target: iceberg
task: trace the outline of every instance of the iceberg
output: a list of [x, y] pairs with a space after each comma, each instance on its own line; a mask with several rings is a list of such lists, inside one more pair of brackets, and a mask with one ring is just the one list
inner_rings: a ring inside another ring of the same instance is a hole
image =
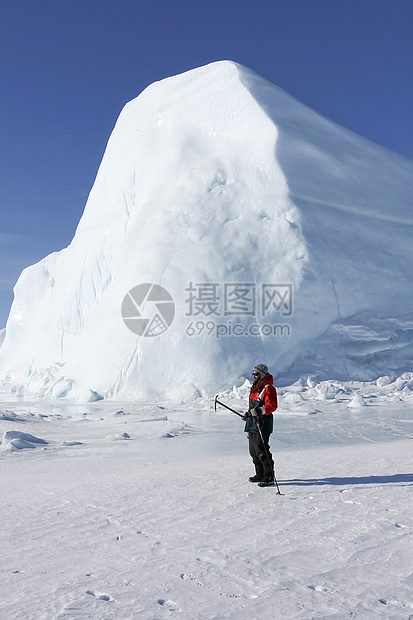
[[126, 401], [160, 398], [187, 401], [245, 381], [255, 363], [264, 361], [281, 384], [306, 374], [327, 378], [337, 372], [342, 379], [369, 379], [412, 368], [412, 257], [411, 248], [413, 177], [413, 161], [377, 145], [323, 117], [254, 72], [232, 61], [220, 61], [152, 84], [122, 110], [111, 136], [71, 245], [23, 271], [15, 287], [13, 303], [0, 350], [0, 381], [22, 394], [89, 401], [92, 395]]

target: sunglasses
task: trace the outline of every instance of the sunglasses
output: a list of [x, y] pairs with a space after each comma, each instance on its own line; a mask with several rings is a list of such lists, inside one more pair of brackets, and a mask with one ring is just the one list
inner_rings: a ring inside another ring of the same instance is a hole
[[260, 373], [254, 372], [252, 372], [252, 376], [255, 377], [259, 377], [260, 375]]

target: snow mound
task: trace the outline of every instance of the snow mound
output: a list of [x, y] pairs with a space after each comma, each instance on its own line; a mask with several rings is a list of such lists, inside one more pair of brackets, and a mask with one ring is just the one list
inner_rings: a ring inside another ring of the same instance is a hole
[[[226, 385], [240, 385], [256, 362], [267, 362], [280, 385], [309, 374], [320, 379], [367, 380], [411, 370], [413, 357], [413, 326], [412, 307], [411, 198], [413, 194], [413, 161], [374, 144], [318, 115], [286, 93], [244, 67], [225, 60], [152, 84], [137, 98], [126, 105], [115, 126], [72, 244], [24, 271], [16, 284], [14, 300], [0, 351], [0, 378], [19, 393], [59, 399], [74, 398], [83, 401], [103, 397], [126, 401], [165, 398], [180, 402], [216, 393]], [[330, 398], [328, 391], [319, 393], [320, 398]]]
[[14, 422], [19, 421], [17, 414], [15, 412], [7, 410], [1, 411], [0, 409], [0, 420], [5, 421], [12, 421]]
[[82, 442], [75, 440], [64, 440], [61, 445], [68, 447], [83, 445], [83, 442]]
[[348, 406], [350, 408], [360, 408], [368, 406], [364, 398], [360, 395], [355, 395], [349, 403]]
[[204, 433], [205, 431], [196, 428], [192, 426], [185, 423], [181, 423], [181, 424], [170, 429], [161, 436], [164, 438], [172, 438], [184, 436], [189, 435]]
[[308, 395], [318, 400], [334, 400], [341, 397], [348, 392], [348, 388], [344, 385], [338, 382], [330, 381], [323, 381], [308, 389]]
[[110, 441], [120, 441], [127, 440], [131, 439], [130, 435], [126, 432], [122, 433], [117, 433], [110, 435], [109, 435], [105, 438]]
[[2, 445], [2, 449], [9, 450], [15, 450], [32, 449], [49, 444], [46, 440], [36, 437], [30, 434], [17, 431], [11, 431], [7, 431], [3, 434]]
[[299, 393], [287, 393], [283, 398], [283, 402], [289, 404], [298, 405], [302, 403], [304, 399], [303, 400], [303, 396]]

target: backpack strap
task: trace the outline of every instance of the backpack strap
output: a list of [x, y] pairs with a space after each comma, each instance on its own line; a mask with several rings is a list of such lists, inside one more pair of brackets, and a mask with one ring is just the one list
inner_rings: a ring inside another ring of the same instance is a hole
[[261, 400], [262, 398], [262, 396], [267, 386], [272, 384], [266, 384], [261, 391], [258, 396], [258, 400]]

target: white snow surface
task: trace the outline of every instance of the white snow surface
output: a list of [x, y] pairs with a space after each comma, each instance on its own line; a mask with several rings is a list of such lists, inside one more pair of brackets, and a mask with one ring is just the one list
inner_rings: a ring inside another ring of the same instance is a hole
[[[285, 386], [301, 376], [315, 375], [319, 379], [372, 380], [384, 374], [394, 378], [412, 367], [412, 255], [411, 248], [413, 177], [413, 160], [386, 150], [325, 119], [255, 73], [235, 63], [224, 60], [154, 83], [124, 108], [113, 131], [79, 225], [69, 247], [24, 270], [15, 287], [15, 297], [4, 333], [0, 333], [0, 374], [4, 385], [26, 397], [74, 398], [84, 402], [104, 398], [130, 401], [169, 397], [175, 403], [213, 394], [230, 382], [240, 384], [256, 362], [265, 362]], [[122, 301], [130, 289], [145, 282], [163, 286], [175, 302], [175, 319], [165, 332], [153, 337], [137, 336], [125, 326], [121, 314]], [[231, 285], [255, 295], [256, 307], [245, 297], [232, 304]], [[277, 296], [263, 310], [263, 286]], [[197, 304], [191, 305], [189, 288], [196, 290]], [[242, 325], [241, 332], [231, 332], [233, 325]]]
[[[203, 398], [187, 404], [114, 402], [107, 400], [84, 404], [44, 399], [27, 402], [5, 391], [0, 397], [0, 445], [2, 543], [0, 557], [0, 617], [9, 620], [116, 620], [180, 618], [184, 620], [249, 620], [253, 619], [296, 620], [411, 620], [413, 616], [413, 522], [412, 503], [413, 373], [406, 373], [392, 380], [388, 375], [375, 382], [302, 381], [281, 390], [271, 443], [281, 496], [275, 486], [261, 489], [247, 480], [254, 472], [241, 419], [223, 408], [214, 411], [214, 400]], [[220, 392], [220, 400], [241, 412], [245, 410], [250, 383]]]

